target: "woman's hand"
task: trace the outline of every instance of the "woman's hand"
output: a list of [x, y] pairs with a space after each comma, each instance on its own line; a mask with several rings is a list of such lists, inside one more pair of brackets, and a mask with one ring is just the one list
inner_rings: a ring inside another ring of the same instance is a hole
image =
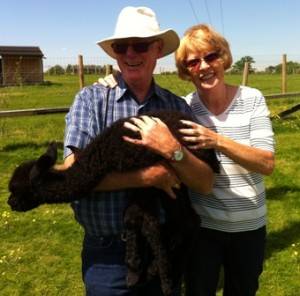
[[222, 153], [247, 170], [259, 173], [266, 175], [270, 175], [274, 168], [274, 154], [271, 152], [247, 145], [239, 143], [223, 135], [215, 133], [215, 132], [207, 128], [195, 123], [190, 121], [182, 120], [181, 122], [185, 124], [188, 128], [178, 130], [184, 135], [183, 140], [190, 144], [188, 147], [191, 149], [197, 149], [201, 148], [204, 149], [213, 148], [218, 151]]
[[116, 80], [117, 74], [118, 76], [120, 72], [116, 70], [113, 70], [113, 73], [106, 76], [102, 78], [99, 78], [98, 81], [93, 84], [100, 84], [106, 87], [114, 88], [118, 85], [117, 78]]
[[97, 82], [95, 83], [97, 84], [101, 84], [106, 87], [115, 88], [117, 86], [117, 82], [113, 74], [110, 74], [108, 75], [103, 78], [99, 78]]
[[154, 117], [146, 116], [142, 116], [139, 118], [133, 117], [128, 121], [124, 123], [124, 127], [136, 132], [140, 133], [142, 139], [135, 139], [125, 136], [123, 138], [124, 140], [134, 144], [144, 146], [167, 159], [171, 159], [173, 152], [179, 148], [180, 144], [177, 140], [172, 134], [166, 124], [158, 118]]
[[218, 144], [218, 137], [219, 135], [213, 131], [205, 127], [194, 122], [185, 120], [180, 121], [188, 127], [186, 128], [178, 130], [184, 135], [182, 139], [188, 144], [188, 148], [193, 149], [207, 149], [212, 148], [216, 149]]

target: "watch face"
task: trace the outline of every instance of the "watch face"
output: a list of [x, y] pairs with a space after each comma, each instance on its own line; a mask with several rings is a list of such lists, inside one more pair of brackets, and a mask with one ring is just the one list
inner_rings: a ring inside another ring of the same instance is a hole
[[174, 157], [173, 157], [175, 161], [181, 161], [182, 160], [184, 155], [182, 150], [178, 150], [174, 152]]

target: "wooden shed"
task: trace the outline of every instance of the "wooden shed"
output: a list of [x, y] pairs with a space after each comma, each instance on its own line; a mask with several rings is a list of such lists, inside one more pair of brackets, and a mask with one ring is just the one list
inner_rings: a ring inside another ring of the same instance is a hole
[[39, 47], [21, 46], [0, 46], [0, 86], [5, 86], [27, 84], [32, 84], [39, 83], [43, 82], [43, 58], [44, 56], [42, 52]]

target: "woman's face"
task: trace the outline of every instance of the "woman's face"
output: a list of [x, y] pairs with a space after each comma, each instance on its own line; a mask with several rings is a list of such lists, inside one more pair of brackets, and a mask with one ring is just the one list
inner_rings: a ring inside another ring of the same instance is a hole
[[192, 81], [199, 90], [208, 91], [214, 89], [218, 85], [224, 83], [224, 64], [222, 60], [218, 51], [210, 50], [208, 51], [202, 51], [204, 52], [196, 51], [192, 51], [188, 53], [185, 62], [187, 68]]

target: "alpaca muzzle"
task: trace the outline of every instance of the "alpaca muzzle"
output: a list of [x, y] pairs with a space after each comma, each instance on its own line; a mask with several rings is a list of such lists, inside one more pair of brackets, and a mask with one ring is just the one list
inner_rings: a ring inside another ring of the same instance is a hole
[[7, 204], [10, 206], [11, 210], [16, 211], [23, 211], [21, 206], [19, 202], [18, 203], [18, 198], [12, 194], [11, 194], [8, 199]]

